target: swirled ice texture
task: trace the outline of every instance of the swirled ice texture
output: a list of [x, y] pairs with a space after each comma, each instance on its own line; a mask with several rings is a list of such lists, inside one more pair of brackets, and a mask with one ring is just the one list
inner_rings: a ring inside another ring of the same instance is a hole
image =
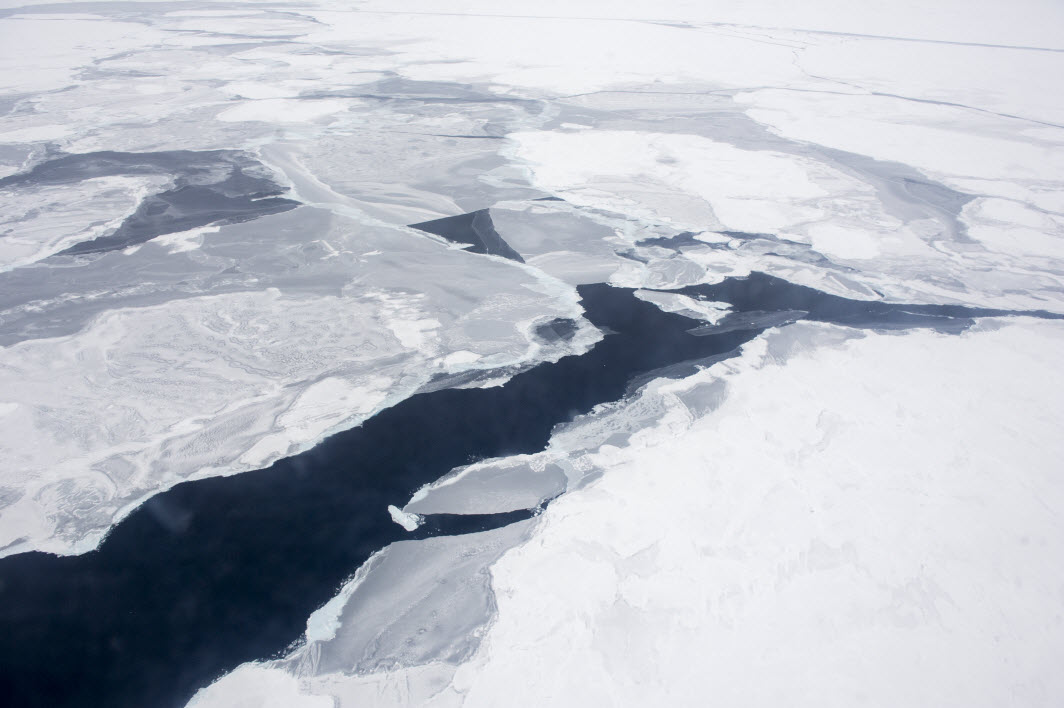
[[[1064, 50], [1064, 7], [1050, 0], [848, 3], [537, 2], [381, 3], [40, 3], [2, 5], [0, 14], [0, 457], [0, 553], [88, 551], [128, 508], [178, 481], [262, 467], [425, 387], [490, 385], [535, 362], [585, 350], [597, 336], [581, 318], [573, 286], [601, 281], [640, 289], [642, 300], [715, 322], [723, 308], [667, 291], [760, 271], [846, 298], [1064, 312]], [[524, 544], [503, 556], [501, 537], [436, 543], [468, 580], [460, 605], [493, 625], [448, 618], [453, 640], [404, 654], [398, 637], [447, 599], [421, 586], [396, 595], [410, 615], [379, 613], [380, 653], [350, 653], [373, 645], [373, 629], [351, 624], [387, 579], [429, 582], [396, 560], [375, 562], [335, 610], [337, 629], [307, 636], [329, 661], [296, 661], [302, 673], [248, 665], [201, 696], [203, 702], [254, 675], [281, 706], [374, 690], [379, 702], [634, 703], [667, 696], [679, 703], [857, 703], [1059, 704], [1064, 698], [1051, 659], [1060, 649], [1059, 509], [1059, 325], [1015, 319], [952, 338], [927, 332], [849, 338], [848, 329], [804, 324], [748, 349], [742, 369], [711, 367], [709, 388], [675, 403], [653, 382], [637, 397], [556, 435], [552, 448], [534, 459], [482, 461], [425, 490], [406, 513], [516, 508], [570, 490], [506, 543]], [[40, 183], [24, 178], [51, 161], [106, 153], [152, 167]], [[474, 240], [409, 228], [409, 224], [491, 222]], [[494, 234], [523, 261], [493, 256], [482, 234]], [[189, 187], [225, 197], [209, 210], [187, 199]], [[270, 187], [227, 191], [236, 169]], [[205, 171], [188, 166], [220, 151], [228, 157]], [[180, 166], [150, 156], [186, 154]], [[100, 239], [114, 251], [77, 246]]]
[[576, 295], [559, 282], [499, 260], [474, 256], [401, 230], [360, 224], [311, 206], [198, 235], [192, 250], [152, 241], [135, 250], [88, 257], [56, 257], [0, 276], [6, 283], [3, 335], [9, 340], [0, 357], [4, 433], [0, 445], [9, 470], [2, 481], [6, 503], [0, 514], [0, 542], [8, 553], [35, 548], [64, 553], [90, 550], [113, 521], [147, 495], [186, 479], [255, 469], [314, 444], [331, 432], [350, 427], [436, 378], [469, 370], [503, 369], [577, 350], [599, 335], [587, 325], [567, 340], [537, 337], [536, 328], [557, 318], [580, 319]]

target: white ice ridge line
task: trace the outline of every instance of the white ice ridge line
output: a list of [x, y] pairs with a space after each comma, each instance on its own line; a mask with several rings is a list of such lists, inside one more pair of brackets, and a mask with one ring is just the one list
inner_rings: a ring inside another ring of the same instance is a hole
[[824, 30], [727, 23], [698, 23], [691, 26], [698, 27], [707, 26], [749, 28], [758, 30], [779, 31], [864, 39], [871, 39], [891, 41], [950, 45], [1028, 51], [1064, 53], [1064, 48], [1043, 47], [1016, 45], [1008, 45], [988, 43], [908, 37], [869, 34]]
[[397, 11], [354, 9], [339, 12], [385, 15], [473, 17], [511, 19], [526, 19], [625, 22], [656, 24], [667, 24], [678, 27], [695, 29], [705, 27], [735, 28], [799, 33], [904, 42], [925, 43], [1013, 50], [1064, 53], [1064, 47], [1059, 48], [958, 41], [847, 32], [749, 24], [693, 21], [681, 19], [578, 16], [529, 15], [521, 14], [443, 12], [419, 11]]
[[997, 112], [991, 110], [954, 102], [918, 98], [876, 91], [869, 91], [868, 93], [874, 96], [894, 98], [907, 101], [952, 107], [980, 112], [1001, 117], [1023, 121], [1060, 129], [1064, 129], [1064, 125], [1013, 114]]
[[785, 86], [766, 85], [701, 91], [678, 91], [623, 89], [603, 89], [573, 94], [568, 94], [540, 100], [555, 101], [604, 94], [614, 93], [640, 95], [680, 95], [703, 96], [717, 95], [730, 96], [740, 93], [764, 90], [789, 91], [804, 93], [815, 93], [848, 96], [873, 96], [959, 108], [1056, 128], [1064, 129], [1064, 124], [1058, 124], [1018, 115], [998, 112], [965, 104], [929, 99], [925, 99], [871, 90], [859, 85], [804, 72], [812, 78], [853, 87], [857, 92], [850, 92], [838, 90], [800, 88]]
[[795, 65], [805, 74], [811, 78], [852, 88], [859, 92], [833, 91], [825, 89], [806, 89], [790, 87], [760, 87], [764, 89], [810, 93], [819, 93], [849, 96], [875, 96], [927, 104], [951, 107], [983, 113], [1000, 117], [1032, 123], [1060, 129], [1064, 129], [1064, 125], [1008, 113], [999, 112], [984, 108], [955, 102], [913, 97], [904, 95], [872, 90], [853, 82], [840, 80], [811, 73], [801, 66], [800, 58], [795, 51]]

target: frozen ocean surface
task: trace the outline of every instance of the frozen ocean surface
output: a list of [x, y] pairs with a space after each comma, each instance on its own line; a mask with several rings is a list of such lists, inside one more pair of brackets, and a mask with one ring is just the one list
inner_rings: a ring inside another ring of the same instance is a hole
[[1064, 7], [1053, 0], [896, 2], [511, 2], [140, 2], [10, 0], [0, 6], [0, 704], [24, 706], [249, 706], [705, 705], [1046, 705], [1064, 703], [1058, 658], [1064, 654], [1064, 454], [1059, 433], [1064, 423], [1064, 99], [1056, 84], [1064, 71]]

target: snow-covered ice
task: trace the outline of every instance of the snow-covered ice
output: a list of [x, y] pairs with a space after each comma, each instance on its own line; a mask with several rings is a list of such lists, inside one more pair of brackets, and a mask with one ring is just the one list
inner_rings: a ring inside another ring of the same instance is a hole
[[[1059, 464], [1064, 448], [1055, 432], [1064, 422], [1064, 379], [1055, 366], [1064, 324], [984, 320], [969, 334], [860, 334], [830, 325], [794, 324], [747, 345], [742, 356], [687, 379], [659, 385], [653, 394], [666, 402], [666, 413], [624, 445], [602, 445], [585, 459], [599, 474], [594, 481], [555, 500], [537, 520], [533, 536], [490, 567], [498, 613], [474, 655], [438, 686], [448, 661], [385, 672], [300, 674], [304, 696], [336, 696], [343, 706], [373, 686], [375, 705], [405, 705], [415, 695], [419, 705], [640, 705], [667, 697], [677, 705], [699, 705], [710, 695], [730, 705], [954, 704], [990, 706], [1014, 702], [1049, 706], [1064, 690], [1053, 660], [1064, 648], [1059, 591], [1064, 584], [1059, 509], [1064, 500]], [[199, 694], [194, 706], [224, 705], [229, 695], [258, 696], [256, 670], [249, 665]], [[683, 401], [716, 383], [725, 391], [708, 412]]]

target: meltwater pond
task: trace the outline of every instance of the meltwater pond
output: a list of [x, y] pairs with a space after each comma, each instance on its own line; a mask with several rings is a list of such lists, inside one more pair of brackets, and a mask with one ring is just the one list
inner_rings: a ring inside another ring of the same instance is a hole
[[590, 351], [529, 369], [497, 388], [437, 390], [413, 396], [350, 430], [333, 436], [311, 450], [256, 472], [184, 483], [148, 501], [117, 526], [96, 551], [73, 558], [30, 553], [0, 559], [0, 703], [15, 706], [182, 706], [197, 689], [245, 661], [277, 655], [302, 635], [306, 621], [372, 553], [396, 540], [488, 529], [528, 517], [529, 511], [478, 517], [433, 517], [412, 535], [391, 521], [387, 505], [403, 506], [415, 490], [455, 467], [478, 459], [543, 450], [554, 426], [600, 403], [621, 398], [631, 382], [651, 371], [677, 371], [676, 365], [728, 355], [770, 325], [807, 317], [859, 326], [934, 327], [951, 332], [970, 324], [969, 316], [1008, 313], [847, 301], [763, 275], [692, 289], [685, 294], [732, 303], [735, 313], [708, 327], [680, 315], [666, 313], [627, 290], [599, 284], [579, 287], [587, 318], [609, 334]]

